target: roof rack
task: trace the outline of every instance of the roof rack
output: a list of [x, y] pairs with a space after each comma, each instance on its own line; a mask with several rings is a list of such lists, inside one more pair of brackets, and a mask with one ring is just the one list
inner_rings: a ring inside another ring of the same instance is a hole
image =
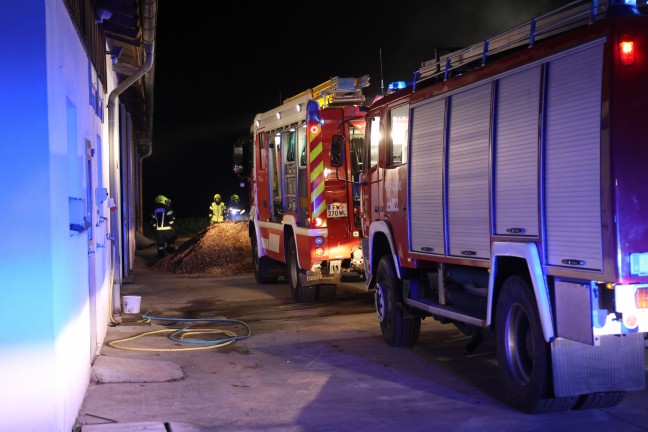
[[[528, 21], [494, 37], [468, 47], [436, 58], [432, 60], [422, 62], [421, 67], [414, 75], [413, 86], [415, 90], [417, 84], [430, 78], [447, 79], [451, 72], [470, 63], [478, 63], [481, 67], [486, 64], [490, 56], [521, 46], [532, 47], [536, 41], [556, 35], [572, 29], [590, 24], [604, 17], [610, 3], [614, 4], [615, 0], [579, 0], [567, 4], [546, 14]], [[644, 7], [647, 2], [643, 1]]]

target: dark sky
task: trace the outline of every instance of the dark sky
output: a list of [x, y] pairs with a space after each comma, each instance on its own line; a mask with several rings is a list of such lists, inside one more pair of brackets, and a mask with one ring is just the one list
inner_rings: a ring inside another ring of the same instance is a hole
[[422, 62], [434, 58], [434, 48], [464, 47], [486, 39], [569, 2], [552, 0], [442, 0], [386, 2], [361, 0], [341, 2], [282, 2], [229, 2], [226, 12], [214, 12], [201, 2], [159, 1], [155, 51], [155, 78], [153, 152], [143, 163], [143, 198], [146, 215], [150, 211], [155, 195], [164, 194], [172, 199], [178, 217], [206, 217], [213, 195], [218, 192], [225, 197], [237, 192], [246, 201], [248, 190], [240, 189], [238, 179], [232, 170], [232, 146], [237, 137], [247, 135], [255, 114], [274, 108], [283, 100], [334, 77], [357, 77], [368, 74], [372, 84], [365, 92], [368, 102], [393, 80], [410, 80]]

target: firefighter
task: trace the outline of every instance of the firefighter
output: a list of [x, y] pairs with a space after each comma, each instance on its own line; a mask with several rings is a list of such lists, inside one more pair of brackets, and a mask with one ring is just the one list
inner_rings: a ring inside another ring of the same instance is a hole
[[175, 249], [175, 242], [177, 239], [177, 233], [174, 226], [175, 220], [175, 215], [173, 210], [171, 207], [171, 200], [162, 194], [155, 197], [155, 208], [151, 216], [151, 223], [155, 229], [156, 233], [156, 240], [158, 251], [158, 256], [165, 256], [167, 252], [173, 252]]
[[244, 215], [245, 211], [241, 205], [239, 196], [236, 194], [231, 195], [228, 208], [226, 210], [226, 219], [233, 221], [241, 221], [247, 219]]
[[210, 206], [210, 215], [209, 213], [210, 221], [210, 225], [217, 223], [220, 223], [224, 221], [226, 207], [224, 202], [221, 201], [221, 194], [214, 194], [214, 200]]

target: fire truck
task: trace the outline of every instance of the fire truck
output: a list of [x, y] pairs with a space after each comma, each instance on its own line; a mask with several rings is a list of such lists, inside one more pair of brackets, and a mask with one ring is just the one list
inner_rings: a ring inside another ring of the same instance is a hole
[[[248, 224], [255, 278], [260, 284], [273, 283], [281, 276], [288, 280], [294, 301], [301, 302], [334, 299], [342, 274], [363, 275], [363, 261], [360, 243], [360, 190], [353, 180], [357, 180], [360, 172], [360, 152], [363, 147], [365, 116], [363, 88], [369, 86], [369, 75], [358, 78], [336, 77], [285, 100], [283, 104], [264, 113], [257, 114], [251, 127], [250, 147], [246, 148], [240, 140], [235, 146], [235, 172], [243, 172], [244, 154], [250, 155], [252, 168], [250, 178], [250, 218]], [[331, 137], [335, 134], [343, 135], [349, 143], [344, 166], [332, 169], [329, 158]]]
[[[416, 343], [425, 317], [456, 326], [468, 336], [467, 349], [472, 352], [487, 335], [495, 345], [503, 400], [521, 411], [533, 413], [614, 406], [622, 401], [627, 391], [644, 389], [646, 337], [648, 330], [648, 186], [648, 16], [635, 2], [576, 1], [478, 44], [423, 62], [411, 82], [398, 85], [372, 102], [367, 113], [361, 177], [362, 246], [367, 287], [374, 290], [375, 306], [384, 340], [392, 346], [411, 346]], [[333, 165], [344, 163], [345, 136], [332, 137]]]

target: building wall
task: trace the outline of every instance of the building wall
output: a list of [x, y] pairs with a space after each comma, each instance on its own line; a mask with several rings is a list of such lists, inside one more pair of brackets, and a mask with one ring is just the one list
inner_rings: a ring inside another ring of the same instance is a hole
[[[114, 75], [109, 77], [109, 89], [102, 90], [62, 0], [23, 0], [4, 7], [0, 17], [2, 61], [0, 65], [0, 141], [2, 148], [0, 163], [0, 189], [3, 206], [0, 217], [3, 232], [0, 236], [0, 321], [5, 329], [0, 335], [0, 430], [33, 431], [71, 431], [88, 386], [92, 361], [104, 340], [111, 319], [112, 267], [108, 201], [101, 190], [109, 185], [109, 147], [107, 114], [105, 109], [108, 92], [115, 86]], [[71, 223], [89, 225], [82, 233], [69, 229]]]

